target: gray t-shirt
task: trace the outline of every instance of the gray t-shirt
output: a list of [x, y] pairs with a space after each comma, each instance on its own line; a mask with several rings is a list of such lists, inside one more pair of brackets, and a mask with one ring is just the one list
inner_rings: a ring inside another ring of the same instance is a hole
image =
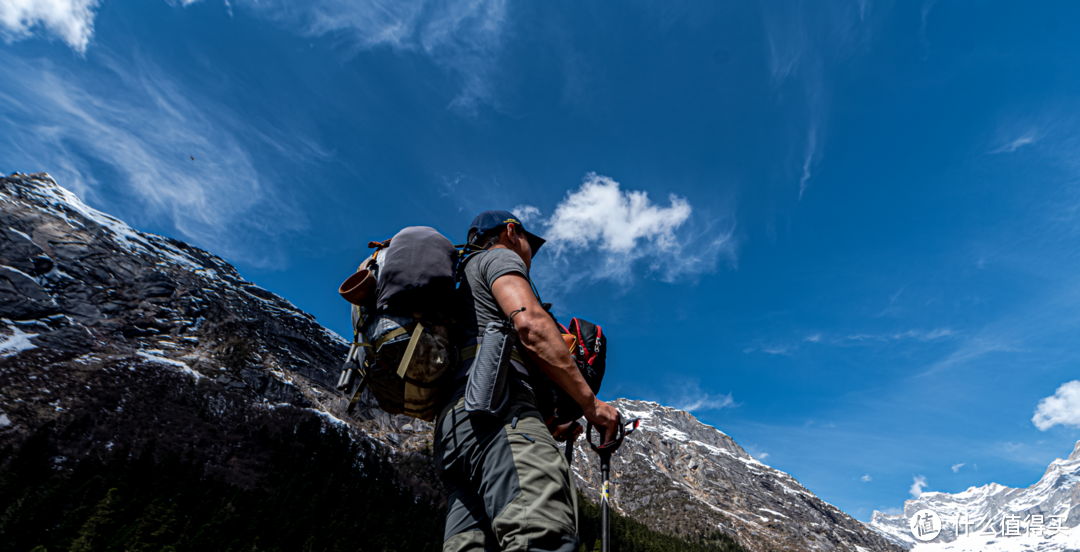
[[528, 279], [528, 269], [519, 255], [508, 249], [499, 248], [480, 252], [468, 260], [461, 283], [461, 288], [466, 306], [466, 313], [464, 317], [464, 330], [468, 341], [483, 333], [488, 323], [507, 319], [492, 294], [492, 285], [498, 277], [511, 273], [517, 273]]

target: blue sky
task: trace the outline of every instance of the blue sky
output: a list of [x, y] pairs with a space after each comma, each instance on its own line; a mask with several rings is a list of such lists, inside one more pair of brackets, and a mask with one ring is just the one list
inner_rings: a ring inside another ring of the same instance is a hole
[[652, 2], [344, 1], [0, 0], [0, 171], [48, 172], [91, 204], [138, 227], [192, 242], [234, 262], [248, 278], [283, 295], [343, 335], [349, 316], [335, 289], [366, 254], [364, 244], [407, 225], [430, 224], [460, 242], [474, 213], [487, 208], [517, 209], [549, 242], [534, 264], [534, 278], [560, 316], [580, 315], [600, 322], [611, 337], [609, 372], [601, 395], [647, 399], [692, 410], [769, 464], [789, 472], [818, 495], [860, 519], [902, 505], [915, 489], [956, 492], [989, 482], [1027, 487], [1080, 439], [1080, 383], [1076, 384], [1080, 325], [1080, 93], [1078, 6], [1060, 1], [1036, 9], [989, 1]]

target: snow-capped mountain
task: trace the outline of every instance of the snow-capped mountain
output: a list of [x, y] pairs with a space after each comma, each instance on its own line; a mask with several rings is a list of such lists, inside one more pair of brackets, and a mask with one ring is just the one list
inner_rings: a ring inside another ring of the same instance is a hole
[[[1080, 550], [1080, 513], [1073, 510], [1080, 502], [1080, 445], [1079, 441], [1069, 457], [1052, 462], [1038, 483], [1024, 489], [1012, 488], [993, 483], [979, 487], [972, 487], [960, 493], [925, 492], [916, 499], [905, 501], [903, 514], [895, 515], [874, 512], [870, 526], [895, 543], [918, 552], [941, 551], [1001, 551], [1026, 550], [1049, 552]], [[911, 519], [926, 510], [935, 513], [940, 522], [940, 533], [925, 533], [926, 540], [917, 539], [911, 529]]]
[[[734, 535], [744, 547], [753, 550], [846, 550], [862, 552], [872, 550], [893, 550], [897, 548], [842, 511], [818, 498], [788, 474], [765, 465], [748, 454], [730, 437], [716, 428], [702, 423], [689, 413], [652, 402], [618, 399], [613, 403], [627, 419], [641, 418], [640, 428], [629, 436], [612, 460], [614, 508], [658, 530], [680, 533], [691, 533], [712, 528], [719, 528]], [[601, 480], [599, 461], [580, 441], [575, 451], [574, 471], [578, 478], [577, 484], [590, 498], [598, 499]]]
[[[440, 501], [440, 490], [430, 465], [430, 425], [379, 411], [367, 395], [354, 417], [345, 413], [346, 400], [334, 388], [347, 343], [286, 300], [246, 280], [223, 259], [179, 241], [134, 230], [117, 219], [90, 208], [44, 173], [21, 175], [0, 177], [0, 448], [19, 445], [50, 423], [64, 422], [66, 430], [56, 437], [55, 469], [66, 469], [78, 458], [120, 449], [138, 450], [152, 443], [160, 453], [182, 453], [238, 485], [249, 484], [260, 465], [255, 427], [285, 427], [316, 418], [348, 428], [354, 438], [369, 441], [394, 455], [403, 481], [417, 493]], [[727, 435], [686, 413], [650, 402], [621, 400], [615, 403], [626, 417], [643, 420], [614, 458], [614, 508], [658, 530], [687, 535], [722, 529], [750, 550], [896, 551], [900, 548], [811, 493], [790, 476], [753, 459]], [[573, 468], [579, 488], [596, 500], [601, 477], [596, 456], [579, 441]]]

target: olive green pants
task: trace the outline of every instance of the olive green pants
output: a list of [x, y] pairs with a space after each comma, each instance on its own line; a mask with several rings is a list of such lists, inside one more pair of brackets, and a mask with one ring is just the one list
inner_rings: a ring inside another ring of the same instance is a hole
[[434, 438], [435, 467], [439, 471], [448, 493], [448, 506], [443, 551], [450, 552], [511, 550], [575, 552], [578, 544], [576, 530], [577, 499], [568, 465], [537, 411], [532, 393], [516, 382], [512, 387], [510, 406], [503, 418], [465, 411], [462, 390], [443, 407], [438, 418]]

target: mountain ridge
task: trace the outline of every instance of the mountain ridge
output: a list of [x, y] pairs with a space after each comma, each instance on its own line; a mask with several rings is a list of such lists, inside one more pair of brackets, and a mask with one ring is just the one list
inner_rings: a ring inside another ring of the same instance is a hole
[[[1075, 528], [1080, 521], [1080, 512], [1074, 512], [1075, 506], [1080, 505], [1080, 440], [1066, 459], [1055, 459], [1036, 483], [1026, 488], [1012, 488], [992, 482], [978, 487], [972, 486], [960, 493], [925, 492], [915, 499], [905, 501], [902, 514], [890, 515], [875, 510], [869, 526], [895, 544], [918, 551], [933, 550], [944, 552], [972, 549], [991, 551], [1009, 551], [1026, 546], [1044, 552], [1059, 552], [1080, 550], [1080, 531], [1074, 530], [1048, 538], [1038, 538], [1030, 532], [1035, 516], [1043, 516], [1044, 525], [1049, 525], [1049, 516], [1064, 515], [1060, 527]], [[942, 520], [941, 532], [935, 538], [925, 543], [916, 540], [909, 526], [909, 520], [923, 510], [934, 511]], [[1006, 535], [1005, 516], [1018, 516], [1015, 535]], [[982, 531], [993, 531], [992, 535], [980, 536]]]
[[[381, 412], [367, 393], [353, 417], [345, 413], [346, 401], [333, 387], [348, 343], [287, 300], [244, 279], [234, 267], [208, 252], [174, 239], [136, 231], [116, 218], [91, 208], [44, 173], [0, 177], [0, 425], [0, 446], [17, 446], [39, 427], [78, 415], [88, 419], [86, 433], [66, 436], [53, 468], [65, 469], [78, 458], [107, 451], [118, 443], [135, 449], [154, 441], [159, 449], [183, 452], [239, 484], [249, 483], [260, 462], [253, 437], [234, 428], [272, 418], [294, 421], [316, 416], [346, 429], [354, 439], [369, 441], [393, 456], [402, 481], [417, 495], [437, 503], [444, 499], [430, 463], [430, 424]], [[619, 399], [615, 403], [629, 417], [642, 417], [642, 428], [630, 436], [614, 460], [614, 508], [655, 530], [687, 536], [721, 530], [755, 552], [770, 550], [897, 550], [901, 549], [804, 488], [791, 476], [755, 460], [722, 431], [699, 422], [692, 414], [651, 402]], [[573, 469], [580, 491], [597, 500], [600, 474], [596, 460], [580, 441]]]

